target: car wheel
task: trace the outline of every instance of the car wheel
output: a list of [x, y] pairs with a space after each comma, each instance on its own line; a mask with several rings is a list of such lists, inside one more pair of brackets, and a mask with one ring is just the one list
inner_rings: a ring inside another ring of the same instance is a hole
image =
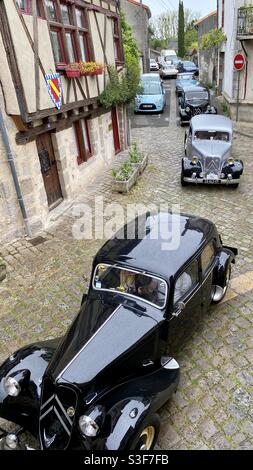
[[231, 268], [231, 263], [229, 263], [229, 264], [226, 271], [225, 278], [225, 287], [224, 285], [222, 296], [217, 300], [213, 299], [212, 302], [217, 304], [221, 302], [224, 298], [227, 292], [229, 285], [230, 282], [232, 269]]
[[232, 184], [229, 186], [233, 189], [237, 189], [239, 185], [239, 183], [235, 183], [237, 184]]
[[158, 415], [154, 414], [153, 416], [150, 416], [144, 420], [140, 428], [134, 437], [130, 446], [130, 450], [141, 451], [152, 450], [154, 447], [158, 438], [159, 433], [160, 429], [160, 420]]

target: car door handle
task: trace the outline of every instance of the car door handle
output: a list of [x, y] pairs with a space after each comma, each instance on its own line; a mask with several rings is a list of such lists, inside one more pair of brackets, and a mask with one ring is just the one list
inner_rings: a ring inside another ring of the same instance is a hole
[[184, 309], [186, 305], [185, 304], [184, 302], [179, 302], [177, 306], [177, 308], [172, 314], [173, 317], [178, 317]]

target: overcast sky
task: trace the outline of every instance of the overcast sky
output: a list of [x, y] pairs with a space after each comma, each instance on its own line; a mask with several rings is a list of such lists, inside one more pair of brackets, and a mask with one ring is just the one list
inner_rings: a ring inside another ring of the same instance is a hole
[[[185, 8], [189, 8], [193, 11], [198, 12], [203, 16], [207, 15], [207, 14], [216, 9], [217, 4], [217, 0], [184, 0], [184, 4]], [[153, 16], [160, 13], [164, 12], [169, 9], [178, 9], [178, 0], [143, 0], [143, 3], [147, 5], [151, 8], [152, 14]]]

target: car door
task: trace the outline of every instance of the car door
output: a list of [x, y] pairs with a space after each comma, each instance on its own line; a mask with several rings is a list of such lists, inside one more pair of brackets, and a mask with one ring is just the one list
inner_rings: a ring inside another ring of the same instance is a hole
[[172, 355], [179, 351], [183, 344], [186, 340], [188, 335], [192, 330], [196, 317], [202, 310], [201, 302], [202, 298], [201, 293], [201, 287], [200, 266], [199, 259], [195, 259], [183, 270], [175, 280], [173, 296], [172, 314], [169, 320], [168, 345], [168, 352]]
[[210, 306], [211, 302], [212, 291], [213, 283], [213, 271], [215, 264], [216, 242], [213, 240], [206, 245], [201, 254], [200, 261], [200, 266], [202, 282], [202, 300], [203, 308], [206, 309]]

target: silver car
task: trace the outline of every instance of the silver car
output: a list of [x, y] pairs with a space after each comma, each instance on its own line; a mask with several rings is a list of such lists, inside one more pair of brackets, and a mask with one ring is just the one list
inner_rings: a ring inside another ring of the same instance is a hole
[[232, 153], [233, 129], [232, 121], [228, 118], [221, 115], [204, 114], [193, 117], [190, 122], [190, 126], [185, 136], [185, 156], [182, 160], [181, 185], [185, 186], [190, 183], [201, 184], [206, 183], [206, 184], [229, 185], [234, 188], [238, 187], [243, 170], [243, 161], [233, 158]]

